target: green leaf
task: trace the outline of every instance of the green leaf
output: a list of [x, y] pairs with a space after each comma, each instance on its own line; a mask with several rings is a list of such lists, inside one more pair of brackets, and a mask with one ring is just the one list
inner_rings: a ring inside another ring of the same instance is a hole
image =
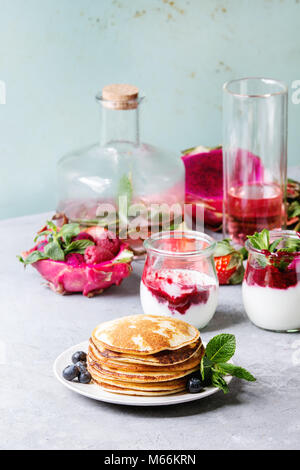
[[275, 240], [271, 243], [269, 250], [270, 252], [274, 252], [277, 247], [283, 239], [283, 237], [280, 238]]
[[34, 239], [34, 241], [35, 243], [38, 239], [39, 238], [43, 236], [46, 237], [48, 235], [54, 233], [50, 230], [45, 230], [42, 232], [38, 233]]
[[214, 363], [226, 362], [234, 355], [236, 347], [236, 343], [235, 336], [231, 334], [219, 334], [210, 340], [206, 347], [206, 355], [209, 360]]
[[65, 258], [64, 252], [61, 247], [58, 241], [57, 240], [53, 240], [55, 241], [50, 242], [46, 245], [45, 246], [44, 251], [44, 255], [49, 258], [56, 261], [64, 261], [64, 256]]
[[260, 254], [256, 256], [256, 260], [259, 265], [263, 268], [266, 268], [267, 265], [271, 263], [268, 262], [268, 258], [265, 257], [265, 255], [260, 255]]
[[297, 201], [295, 201], [291, 203], [288, 209], [288, 216], [289, 218], [298, 217], [300, 216], [300, 203]]
[[213, 363], [208, 359], [206, 355], [204, 355], [201, 360], [200, 367], [200, 372], [203, 384], [203, 386], [207, 386], [211, 385], [212, 381], [212, 369]]
[[230, 277], [229, 284], [233, 285], [237, 285], [242, 283], [244, 276], [245, 270], [242, 260], [240, 264], [232, 276]]
[[256, 381], [255, 377], [250, 373], [250, 372], [243, 368], [230, 363], [218, 363], [217, 367], [222, 373], [227, 374], [249, 381]]
[[65, 255], [72, 253], [77, 253], [84, 254], [86, 248], [95, 244], [93, 241], [85, 239], [81, 239], [83, 240], [76, 240], [72, 242], [64, 249]]
[[51, 221], [47, 221], [47, 226], [53, 230], [55, 234], [58, 230], [58, 226], [57, 228], [56, 224]]
[[227, 384], [223, 377], [216, 371], [213, 371], [212, 374], [212, 385], [220, 389], [226, 394], [229, 392], [229, 389]]
[[235, 248], [230, 244], [230, 239], [224, 239], [224, 240], [217, 242], [217, 245], [214, 253], [214, 257], [226, 256], [227, 255], [235, 252]]
[[240, 255], [242, 256], [243, 260], [246, 260], [248, 257], [248, 252], [246, 248], [244, 247], [242, 247], [239, 251]]
[[[25, 265], [27, 264], [31, 264], [41, 260], [49, 258], [42, 252], [37, 250], [36, 250], [32, 252], [25, 258], [22, 258]], [[19, 257], [19, 258], [21, 262], [21, 257]]]
[[201, 359], [200, 366], [200, 374], [203, 381], [204, 379], [204, 360], [205, 356], [204, 355]]
[[114, 264], [121, 263], [127, 263], [132, 261], [134, 255], [133, 252], [127, 249], [124, 249], [113, 261]]
[[126, 197], [127, 199], [127, 208], [130, 206], [132, 198], [133, 190], [131, 174], [129, 172], [129, 175], [123, 175], [119, 182], [118, 193], [118, 198], [122, 197]]
[[264, 244], [265, 248], [265, 249], [269, 249], [269, 231], [267, 229], [263, 229], [261, 233], [262, 240]]
[[267, 229], [263, 229], [260, 233], [256, 232], [255, 234], [251, 236], [247, 236], [247, 237], [250, 241], [253, 247], [260, 250], [269, 250], [269, 232]]
[[59, 236], [63, 238], [68, 245], [71, 241], [73, 237], [77, 236], [80, 232], [80, 227], [78, 223], [69, 223], [71, 224], [66, 224], [62, 226], [61, 230], [59, 232]]
[[279, 250], [277, 251], [286, 251], [292, 253], [294, 253], [300, 251], [300, 238], [297, 239], [293, 238], [288, 238], [285, 242], [285, 246]]

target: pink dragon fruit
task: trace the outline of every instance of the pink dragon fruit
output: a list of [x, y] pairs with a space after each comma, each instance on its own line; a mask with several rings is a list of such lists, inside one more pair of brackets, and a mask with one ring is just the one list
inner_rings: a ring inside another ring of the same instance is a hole
[[111, 251], [107, 250], [106, 248], [102, 249], [100, 246], [96, 245], [92, 246], [90, 246], [86, 248], [84, 255], [84, 259], [86, 264], [98, 264], [107, 261], [111, 260], [114, 256]]
[[[79, 227], [75, 236], [70, 236], [70, 230], [74, 230], [74, 226], [79, 224], [69, 224], [69, 229], [65, 225], [60, 228], [49, 229], [47, 226], [43, 229], [44, 233], [54, 230], [50, 234], [50, 240], [45, 243], [45, 239], [43, 242], [43, 251], [38, 249], [39, 243], [34, 246], [31, 250], [23, 253], [19, 259], [25, 264], [31, 264], [47, 281], [50, 288], [60, 294], [69, 294], [82, 292], [84, 296], [91, 297], [103, 292], [103, 290], [113, 285], [119, 285], [123, 279], [129, 276], [132, 270], [131, 263], [133, 256], [132, 251], [128, 249], [127, 245], [118, 240], [119, 248], [117, 253], [113, 254], [110, 251], [110, 258], [108, 261], [94, 262], [99, 260], [90, 258], [87, 264], [85, 260], [85, 251], [91, 248], [96, 248], [101, 251], [101, 246], [95, 245], [97, 238], [93, 233], [100, 235], [105, 229], [98, 227], [92, 227], [86, 230], [84, 236], [80, 238]], [[49, 251], [48, 246], [56, 244], [55, 251]], [[50, 259], [50, 253], [55, 253], [56, 259], [52, 259]], [[76, 250], [77, 248], [77, 252], [68, 253], [68, 251]], [[70, 239], [66, 242], [68, 235]], [[62, 254], [58, 250], [62, 249]], [[62, 259], [57, 259], [62, 255]], [[43, 235], [42, 231], [39, 235]]]
[[[95, 239], [97, 246], [104, 250], [108, 251], [115, 255], [119, 250], [120, 246], [120, 242], [117, 236], [112, 232], [108, 230], [105, 230], [101, 233], [95, 234]], [[90, 231], [89, 234], [91, 235]]]
[[[204, 223], [211, 229], [217, 230], [221, 227], [223, 215], [223, 159], [221, 146], [213, 148], [199, 146], [187, 150], [183, 152], [182, 159], [184, 163], [186, 172], [186, 203], [192, 204], [192, 214], [194, 219], [196, 216], [196, 209], [199, 205], [204, 208]], [[243, 170], [243, 165], [246, 158], [251, 160], [252, 166], [248, 179], [248, 183], [258, 182], [262, 179], [263, 173], [263, 169], [260, 158], [248, 152], [238, 148], [236, 157], [235, 178], [236, 185], [240, 183]]]
[[65, 261], [66, 263], [71, 266], [76, 267], [85, 263], [83, 254], [77, 253], [72, 253], [67, 255], [66, 254]]

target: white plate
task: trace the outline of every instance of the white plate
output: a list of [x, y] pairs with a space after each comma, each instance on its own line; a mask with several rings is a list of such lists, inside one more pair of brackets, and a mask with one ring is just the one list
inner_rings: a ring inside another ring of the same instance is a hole
[[[214, 387], [207, 387], [201, 392], [193, 394], [182, 392], [173, 395], [165, 396], [156, 396], [152, 397], [146, 396], [133, 396], [117, 394], [106, 391], [98, 385], [94, 384], [81, 384], [77, 382], [71, 382], [67, 381], [63, 378], [62, 373], [65, 367], [72, 363], [71, 358], [74, 352], [79, 351], [88, 351], [88, 341], [85, 341], [68, 349], [58, 356], [54, 363], [53, 369], [56, 377], [64, 386], [77, 393], [96, 400], [110, 403], [133, 406], [160, 406], [169, 405], [193, 401], [204, 398], [219, 391], [219, 389]], [[232, 378], [230, 375], [224, 378], [228, 385]]]

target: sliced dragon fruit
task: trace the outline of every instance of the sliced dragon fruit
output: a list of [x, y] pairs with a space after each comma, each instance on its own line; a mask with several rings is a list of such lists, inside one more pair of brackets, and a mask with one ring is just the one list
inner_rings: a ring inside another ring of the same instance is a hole
[[[47, 281], [50, 288], [57, 293], [62, 294], [81, 293], [87, 297], [91, 297], [101, 293], [107, 288], [114, 284], [119, 285], [123, 279], [129, 276], [132, 270], [131, 264], [133, 257], [133, 252], [129, 249], [125, 243], [120, 242], [118, 253], [109, 260], [100, 263], [90, 264], [85, 263], [83, 254], [67, 254], [64, 261], [49, 259], [39, 259], [30, 263]], [[35, 245], [32, 249], [26, 252], [22, 253], [21, 261], [26, 264], [26, 258], [34, 252], [34, 255], [38, 249], [40, 243]], [[93, 235], [99, 232], [97, 227]], [[88, 231], [92, 231], [92, 227]], [[101, 232], [105, 230], [101, 228]]]
[[[204, 223], [211, 228], [216, 230], [222, 225], [223, 209], [223, 159], [221, 146], [213, 148], [199, 146], [187, 150], [183, 152], [182, 159], [184, 163], [186, 172], [186, 203], [192, 204], [193, 216], [195, 219], [197, 206], [204, 207]], [[251, 172], [247, 168], [248, 179], [248, 183], [254, 183], [262, 180], [263, 174], [263, 169], [260, 158], [247, 151], [241, 149], [237, 149], [235, 173], [235, 184], [239, 184], [243, 181], [242, 176], [245, 166], [246, 159], [249, 166], [249, 159], [251, 163]]]
[[197, 206], [204, 207], [204, 223], [209, 226], [216, 228], [222, 223], [223, 187], [223, 174], [222, 147], [212, 149], [200, 146], [193, 149], [188, 149], [182, 158], [185, 166], [186, 174], [186, 204], [192, 204], [193, 218], [195, 218]]

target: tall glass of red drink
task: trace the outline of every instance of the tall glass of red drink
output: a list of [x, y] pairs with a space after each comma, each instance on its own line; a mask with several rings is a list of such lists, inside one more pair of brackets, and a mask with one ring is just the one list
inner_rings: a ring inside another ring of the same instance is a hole
[[224, 180], [224, 207], [223, 228], [224, 236], [229, 236], [238, 244], [243, 244], [248, 236], [265, 228], [271, 230], [285, 227], [285, 204], [287, 161], [287, 118], [288, 92], [285, 84], [274, 80], [261, 78], [245, 78], [225, 83], [223, 87], [223, 146]]

